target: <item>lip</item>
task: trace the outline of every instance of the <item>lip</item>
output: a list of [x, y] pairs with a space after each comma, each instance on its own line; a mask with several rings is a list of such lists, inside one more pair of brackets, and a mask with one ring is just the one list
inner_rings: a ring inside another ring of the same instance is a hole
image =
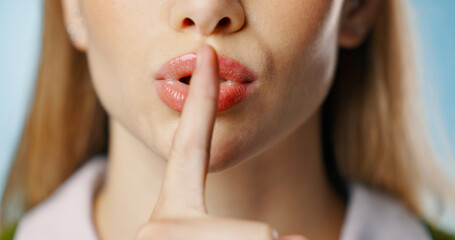
[[[172, 59], [167, 62], [159, 69], [155, 75], [155, 88], [160, 98], [167, 106], [176, 111], [181, 112], [189, 92], [189, 85], [179, 81], [181, 78], [190, 77], [195, 69], [197, 55], [194, 51], [179, 56]], [[219, 71], [220, 77], [227, 81], [221, 83], [218, 102], [218, 112], [224, 111], [238, 104], [247, 98], [253, 92], [254, 86], [254, 82], [257, 78], [257, 74], [252, 71], [235, 60], [221, 54], [218, 54]]]

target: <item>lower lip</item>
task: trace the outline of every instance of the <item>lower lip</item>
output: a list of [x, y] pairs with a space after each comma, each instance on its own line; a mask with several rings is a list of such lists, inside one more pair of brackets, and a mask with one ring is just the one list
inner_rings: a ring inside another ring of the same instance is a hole
[[[189, 92], [189, 85], [183, 83], [177, 80], [155, 80], [155, 87], [159, 97], [165, 104], [175, 111], [182, 112], [185, 102]], [[253, 89], [253, 82], [245, 83], [241, 83], [229, 81], [220, 83], [220, 89], [218, 103], [218, 112], [226, 110], [230, 108], [244, 100], [252, 93]]]

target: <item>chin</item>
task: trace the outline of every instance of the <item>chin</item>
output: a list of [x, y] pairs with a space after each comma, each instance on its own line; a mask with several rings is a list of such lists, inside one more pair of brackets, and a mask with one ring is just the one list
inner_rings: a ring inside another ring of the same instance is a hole
[[229, 169], [241, 162], [243, 161], [240, 159], [219, 159], [211, 157], [208, 169], [209, 174], [210, 173], [214, 173], [221, 172], [225, 170]]
[[229, 169], [235, 166], [244, 161], [246, 160], [244, 159], [237, 159], [229, 158], [231, 159], [220, 158], [214, 157], [213, 154], [212, 154], [209, 161], [208, 172], [211, 173], [215, 173], [224, 171]]
[[212, 141], [208, 170], [209, 173], [221, 172], [227, 170], [247, 161], [248, 157], [251, 153], [252, 147], [248, 144], [244, 142], [220, 141]]

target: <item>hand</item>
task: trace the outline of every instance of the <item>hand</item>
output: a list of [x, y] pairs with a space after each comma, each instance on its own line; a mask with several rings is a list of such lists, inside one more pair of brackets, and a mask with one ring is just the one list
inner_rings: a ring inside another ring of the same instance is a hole
[[[278, 239], [278, 235], [274, 229], [266, 223], [244, 220], [213, 217], [208, 215], [205, 203], [205, 185], [209, 159], [212, 134], [217, 112], [219, 89], [219, 74], [217, 56], [212, 47], [204, 44], [198, 52], [197, 59], [198, 63], [191, 79], [190, 90], [181, 117], [180, 123], [175, 133], [161, 191], [150, 220], [136, 234], [136, 240], [237, 240], [267, 240]], [[304, 240], [303, 236], [287, 236], [279, 240]]]

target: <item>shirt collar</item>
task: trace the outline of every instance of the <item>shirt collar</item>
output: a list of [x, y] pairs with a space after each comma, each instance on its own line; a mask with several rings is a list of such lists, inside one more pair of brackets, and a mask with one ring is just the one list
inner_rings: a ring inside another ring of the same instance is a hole
[[409, 211], [398, 199], [381, 192], [373, 190], [362, 184], [357, 182], [351, 182], [349, 187], [350, 197], [340, 240], [350, 240], [354, 239], [363, 240], [365, 239], [372, 240], [386, 239], [391, 240], [430, 240], [431, 238], [427, 230], [414, 214]]
[[[71, 240], [98, 240], [94, 225], [92, 207], [93, 199], [104, 177], [107, 165], [107, 161], [105, 155], [99, 155], [94, 157], [66, 181], [55, 193], [24, 216], [19, 223], [16, 233], [16, 240], [44, 239], [49, 240], [58, 240], [62, 239]], [[427, 240], [431, 239], [424, 227], [413, 214], [404, 207], [399, 201], [388, 195], [372, 190], [364, 185], [352, 182], [349, 186], [350, 195], [340, 240], [377, 240], [381, 239], [418, 240]]]

